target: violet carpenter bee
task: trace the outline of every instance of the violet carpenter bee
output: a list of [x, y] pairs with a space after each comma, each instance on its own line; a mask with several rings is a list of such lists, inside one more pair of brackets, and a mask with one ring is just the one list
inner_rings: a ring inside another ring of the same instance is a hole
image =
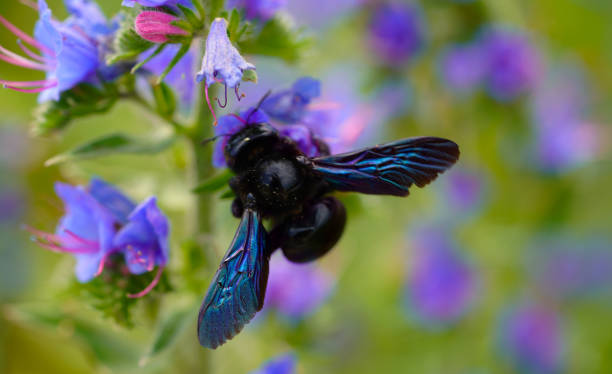
[[[232, 213], [241, 220], [234, 238], [213, 279], [200, 309], [198, 321], [198, 336], [201, 345], [214, 349], [236, 335], [263, 306], [268, 274], [270, 254], [279, 247], [290, 261], [299, 262], [313, 261], [327, 253], [340, 239], [346, 223], [346, 210], [342, 203], [329, 193], [336, 191], [344, 191], [383, 195], [407, 196], [412, 185], [425, 186], [456, 162], [459, 156], [458, 146], [453, 141], [434, 137], [416, 137], [336, 155], [330, 155], [328, 146], [321, 140], [315, 139], [319, 157], [307, 157], [290, 137], [284, 136], [273, 126], [264, 122], [250, 121], [246, 118], [244, 127], [229, 136], [224, 152], [227, 164], [234, 175], [228, 183], [236, 196], [232, 204]], [[272, 229], [268, 233], [262, 224], [262, 219], [270, 219]]]

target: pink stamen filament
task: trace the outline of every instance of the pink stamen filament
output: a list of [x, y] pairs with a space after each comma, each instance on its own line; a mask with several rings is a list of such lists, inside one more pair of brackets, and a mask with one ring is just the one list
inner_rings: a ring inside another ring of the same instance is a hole
[[69, 247], [62, 243], [62, 238], [56, 235], [47, 233], [33, 228], [24, 224], [24, 229], [34, 235], [33, 239], [34, 239], [36, 243], [44, 248], [57, 252], [64, 252], [76, 254], [89, 254], [97, 252], [99, 250], [98, 243], [90, 240], [88, 245], [82, 245], [73, 247]]
[[66, 229], [64, 229], [64, 232], [69, 236], [79, 242], [86, 245], [91, 246], [97, 246], [98, 244], [98, 242], [91, 240], [86, 239], [79, 236], [70, 230]]
[[19, 66], [30, 69], [37, 70], [46, 71], [50, 69], [42, 64], [31, 61], [19, 56], [17, 58], [1, 54], [0, 53], [0, 60], [2, 60], [13, 65]]
[[233, 113], [230, 113], [229, 115], [234, 117], [238, 120], [243, 124], [245, 125], [247, 124], [246, 120], [239, 116]]
[[130, 298], [139, 298], [144, 296], [150, 292], [159, 282], [163, 269], [164, 268], [160, 266], [154, 278], [150, 284], [142, 291], [138, 293], [134, 294], [128, 294], [127, 297]]
[[13, 86], [7, 85], [5, 85], [5, 88], [8, 88], [19, 92], [28, 93], [38, 93], [50, 88], [54, 87], [58, 85], [58, 81], [50, 81], [45, 85], [37, 88], [31, 89], [24, 89]]
[[34, 59], [43, 63], [48, 64], [49, 62], [48, 60], [32, 51], [26, 46], [23, 43], [20, 39], [19, 40], [18, 38], [17, 43], [20, 48], [25, 54]]
[[38, 6], [34, 1], [28, 0], [20, 0], [21, 3], [37, 11], [39, 10]]
[[10, 81], [0, 80], [0, 85], [6, 86], [17, 87], [35, 87], [45, 85], [49, 83], [50, 81], [45, 80], [35, 81]]
[[227, 105], [227, 99], [228, 101], [227, 94], [227, 85], [225, 85], [225, 101], [223, 105], [221, 103], [218, 97], [217, 96], [216, 100], [218, 104], [221, 108], [225, 108]]
[[211, 103], [209, 98], [208, 89], [208, 85], [206, 82], [204, 85], [205, 95], [205, 97], [206, 101], [214, 119], [214, 121], [213, 125], [215, 126], [218, 124], [218, 120], [214, 111]]
[[0, 23], [18, 37], [27, 43], [50, 55], [55, 55], [53, 51], [24, 32], [11, 23], [0, 15]]

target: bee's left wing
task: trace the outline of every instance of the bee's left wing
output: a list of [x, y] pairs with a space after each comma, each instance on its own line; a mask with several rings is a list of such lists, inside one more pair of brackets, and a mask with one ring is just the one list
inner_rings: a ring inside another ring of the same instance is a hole
[[435, 179], [441, 173], [448, 169], [459, 159], [459, 149], [457, 144], [449, 140], [435, 137], [416, 137], [342, 154], [314, 158], [302, 161], [311, 167], [313, 171], [327, 181], [333, 189], [341, 191], [349, 191], [373, 194], [404, 196], [409, 195], [409, 187], [415, 184], [419, 187], [423, 187]]
[[268, 242], [268, 236], [262, 224], [260, 215], [253, 209], [248, 207], [248, 203], [235, 236], [214, 277], [200, 309], [198, 320], [198, 336], [201, 345], [213, 349], [220, 345], [240, 332], [243, 327], [247, 324], [262, 307], [264, 299], [269, 267]]

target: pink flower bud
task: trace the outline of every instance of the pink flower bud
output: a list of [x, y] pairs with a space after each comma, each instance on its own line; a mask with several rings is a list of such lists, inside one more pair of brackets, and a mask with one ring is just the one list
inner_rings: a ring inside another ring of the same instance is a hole
[[171, 24], [174, 21], [179, 20], [179, 18], [163, 12], [157, 11], [143, 11], [135, 18], [135, 31], [144, 39], [156, 43], [164, 43], [168, 41], [168, 35], [188, 35], [188, 32], [178, 27]]

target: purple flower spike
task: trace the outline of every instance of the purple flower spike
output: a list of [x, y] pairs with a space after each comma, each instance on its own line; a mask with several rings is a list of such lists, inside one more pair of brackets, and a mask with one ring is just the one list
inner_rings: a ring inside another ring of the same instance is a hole
[[239, 53], [236, 48], [232, 45], [227, 33], [228, 22], [222, 18], [216, 18], [211, 24], [209, 33], [206, 42], [206, 48], [200, 71], [196, 74], [196, 81], [199, 82], [205, 81], [205, 92], [207, 102], [215, 120], [216, 125], [217, 119], [208, 96], [208, 87], [217, 82], [225, 85], [227, 100], [227, 88], [234, 88], [238, 96], [238, 88], [242, 78], [244, 70], [255, 70], [255, 66], [247, 62]]
[[428, 227], [419, 230], [414, 234], [413, 243], [414, 258], [408, 279], [406, 291], [407, 303], [415, 318], [426, 326], [434, 328], [447, 325], [455, 322], [466, 313], [475, 301], [477, 286], [476, 276], [472, 267], [463, 257], [453, 242], [449, 232], [437, 227]]
[[246, 19], [250, 20], [257, 19], [264, 21], [266, 21], [273, 17], [275, 14], [287, 4], [287, 0], [229, 0], [227, 7], [229, 9], [235, 8], [244, 9]]
[[231, 136], [239, 131], [246, 126], [257, 123], [266, 123], [270, 121], [267, 116], [263, 111], [250, 108], [239, 115], [231, 114], [225, 115], [219, 118], [218, 122], [218, 126], [215, 127], [215, 135], [220, 137], [217, 141], [213, 150], [212, 161], [214, 167], [218, 168], [222, 168], [227, 166], [225, 158], [225, 148]]
[[291, 353], [287, 353], [274, 358], [267, 362], [259, 369], [251, 372], [251, 374], [294, 374], [296, 371], [296, 359], [295, 355]]
[[270, 271], [264, 307], [268, 309], [274, 309], [282, 316], [294, 321], [298, 321], [317, 310], [333, 291], [333, 281], [329, 275], [321, 270], [314, 264], [297, 264], [288, 261], [280, 252], [271, 257]]
[[370, 22], [369, 29], [369, 43], [373, 52], [377, 58], [387, 65], [396, 66], [401, 65], [413, 58], [420, 50], [425, 42], [425, 29], [420, 9], [414, 4], [408, 4], [397, 2], [393, 2], [380, 5], [375, 9]]
[[265, 100], [262, 104], [262, 109], [272, 118], [283, 123], [294, 124], [301, 120], [305, 113], [308, 106], [312, 100], [320, 96], [321, 92], [321, 82], [315, 79], [308, 77], [302, 77], [295, 82], [291, 89], [282, 91], [272, 95]]
[[506, 357], [518, 372], [529, 374], [554, 374], [563, 372], [564, 366], [564, 348], [562, 327], [560, 319], [555, 311], [545, 306], [534, 303], [527, 303], [516, 307], [507, 312], [500, 322], [500, 346], [501, 354]]
[[[68, 90], [80, 83], [94, 79], [96, 70], [104, 65], [103, 60], [101, 42], [114, 29], [106, 21], [96, 4], [85, 0], [67, 0], [66, 4], [72, 16], [64, 22], [60, 22], [52, 18], [51, 11], [44, 0], [38, 0], [39, 19], [35, 25], [34, 39], [0, 16], [0, 23], [16, 35], [20, 40], [19, 45], [26, 57], [10, 51], [0, 46], [0, 59], [11, 64], [29, 69], [47, 72], [45, 80], [29, 81], [14, 81], [0, 80], [0, 84], [17, 91], [31, 93], [40, 93], [39, 101], [57, 100], [61, 92]], [[26, 44], [34, 47], [37, 51], [31, 50]]]
[[486, 86], [491, 96], [500, 101], [506, 101], [511, 100], [522, 94], [530, 92], [535, 86], [540, 73], [540, 57], [537, 51], [525, 36], [519, 33], [501, 29], [492, 29], [485, 32], [480, 42], [486, 57], [487, 69]]

